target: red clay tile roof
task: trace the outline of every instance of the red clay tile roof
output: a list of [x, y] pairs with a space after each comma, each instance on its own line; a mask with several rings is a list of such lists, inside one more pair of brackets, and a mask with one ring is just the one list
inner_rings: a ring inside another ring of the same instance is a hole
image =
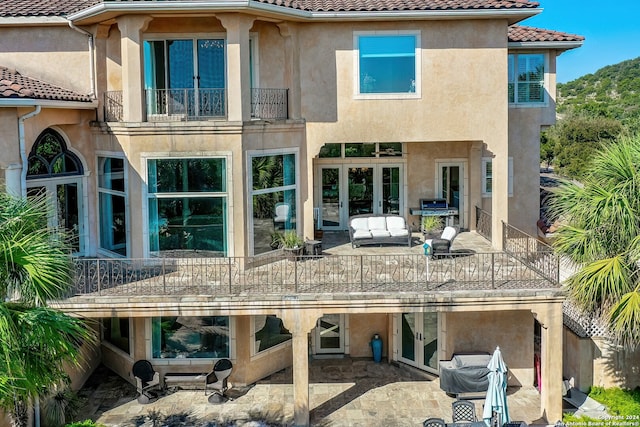
[[584, 37], [581, 36], [550, 30], [518, 25], [513, 25], [509, 27], [508, 36], [508, 42], [571, 42], [584, 41]]
[[[250, 0], [259, 3], [264, 3], [294, 9], [316, 12], [388, 11], [393, 10], [397, 11], [418, 10], [428, 11], [455, 10], [530, 9], [539, 7], [539, 2], [528, 0]], [[77, 12], [100, 3], [128, 3], [134, 0], [0, 0], [0, 17], [53, 16], [65, 16], [71, 13]], [[194, 1], [192, 0], [163, 0], [168, 2]], [[158, 1], [156, 0], [135, 0], [138, 4], [142, 1]]]
[[31, 78], [22, 75], [16, 71], [0, 66], [0, 99], [14, 98], [65, 101], [93, 102], [89, 95], [83, 95]]

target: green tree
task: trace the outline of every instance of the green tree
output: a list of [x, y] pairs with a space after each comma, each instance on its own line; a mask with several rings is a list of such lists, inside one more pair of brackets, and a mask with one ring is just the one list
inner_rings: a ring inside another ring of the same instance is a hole
[[550, 156], [548, 147], [553, 147], [553, 163], [556, 173], [575, 179], [580, 179], [586, 172], [591, 159], [596, 151], [604, 146], [614, 142], [623, 130], [621, 123], [615, 119], [582, 115], [570, 115], [561, 120], [544, 134], [541, 146], [541, 160], [548, 160]]
[[38, 397], [68, 377], [62, 366], [65, 362], [76, 364], [80, 363], [80, 350], [83, 342], [93, 342], [94, 336], [83, 320], [69, 316], [57, 310], [47, 307], [47, 302], [64, 297], [69, 292], [71, 268], [68, 244], [60, 231], [47, 228], [47, 203], [44, 198], [20, 199], [0, 192], [0, 256], [4, 260], [0, 265], [0, 339], [0, 407], [9, 413], [14, 426], [26, 426], [28, 408]]
[[622, 138], [619, 143], [609, 145], [597, 152], [581, 184], [566, 182], [553, 191], [549, 207], [553, 216], [561, 219], [562, 225], [555, 234], [554, 248], [575, 263], [578, 269], [566, 282], [570, 298], [586, 311], [607, 320], [612, 334], [625, 346], [632, 348], [640, 343], [640, 136]]

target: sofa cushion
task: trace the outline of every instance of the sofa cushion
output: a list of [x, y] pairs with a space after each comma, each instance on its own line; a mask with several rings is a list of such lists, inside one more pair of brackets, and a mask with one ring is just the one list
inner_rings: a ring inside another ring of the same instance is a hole
[[399, 216], [390, 216], [386, 217], [386, 227], [388, 230], [397, 229], [407, 229], [406, 225], [405, 220], [403, 217]]
[[386, 222], [385, 217], [381, 216], [373, 216], [368, 218], [368, 222], [369, 230], [387, 230]]
[[373, 237], [370, 231], [368, 230], [355, 230], [353, 234], [353, 238], [356, 239], [370, 239]]
[[384, 237], [388, 237], [390, 236], [390, 232], [386, 230], [376, 229], [372, 229], [371, 231], [370, 229], [371, 235], [375, 238]]
[[352, 228], [357, 231], [359, 230], [366, 231], [368, 232], [369, 228], [368, 222], [368, 218], [366, 217], [362, 217], [364, 218], [353, 218], [350, 223], [351, 227]]
[[391, 236], [394, 237], [408, 236], [409, 234], [408, 230], [406, 228], [396, 229], [392, 228], [388, 230]]

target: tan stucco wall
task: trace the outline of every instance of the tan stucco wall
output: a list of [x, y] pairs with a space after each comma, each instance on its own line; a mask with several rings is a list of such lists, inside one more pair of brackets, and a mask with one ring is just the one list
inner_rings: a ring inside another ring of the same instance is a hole
[[372, 357], [373, 355], [370, 343], [374, 334], [378, 333], [383, 342], [383, 347], [382, 351], [383, 357], [387, 357], [389, 346], [388, 335], [389, 315], [383, 314], [349, 314], [349, 348], [351, 357]]
[[563, 337], [565, 351], [563, 355], [564, 367], [564, 376], [569, 379], [573, 378], [574, 386], [582, 391], [587, 392], [591, 386], [610, 387], [620, 387], [626, 389], [633, 389], [640, 386], [640, 350], [626, 350], [601, 337], [581, 338], [565, 327]]
[[89, 74], [90, 70], [88, 37], [72, 29], [67, 25], [63, 24], [59, 26], [43, 26], [36, 28], [27, 26], [10, 28], [3, 27], [0, 45], [0, 64], [5, 67], [14, 69], [25, 76], [51, 83], [82, 94], [87, 94], [91, 92], [91, 88]]
[[533, 316], [530, 312], [522, 311], [494, 311], [490, 312], [445, 313], [446, 328], [444, 346], [442, 347], [446, 360], [450, 360], [454, 353], [479, 351], [492, 353], [498, 345], [509, 370], [508, 384], [528, 386], [533, 385], [534, 371], [534, 321]]

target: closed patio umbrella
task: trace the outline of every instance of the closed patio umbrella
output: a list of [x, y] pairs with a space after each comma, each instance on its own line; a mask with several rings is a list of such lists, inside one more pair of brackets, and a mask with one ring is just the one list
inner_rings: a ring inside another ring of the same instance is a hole
[[489, 370], [488, 376], [489, 382], [483, 412], [483, 418], [487, 426], [491, 426], [492, 415], [495, 411], [497, 418], [498, 426], [501, 426], [510, 421], [507, 404], [506, 387], [507, 389], [506, 376], [507, 368], [503, 360], [499, 347], [497, 347], [487, 367]]

